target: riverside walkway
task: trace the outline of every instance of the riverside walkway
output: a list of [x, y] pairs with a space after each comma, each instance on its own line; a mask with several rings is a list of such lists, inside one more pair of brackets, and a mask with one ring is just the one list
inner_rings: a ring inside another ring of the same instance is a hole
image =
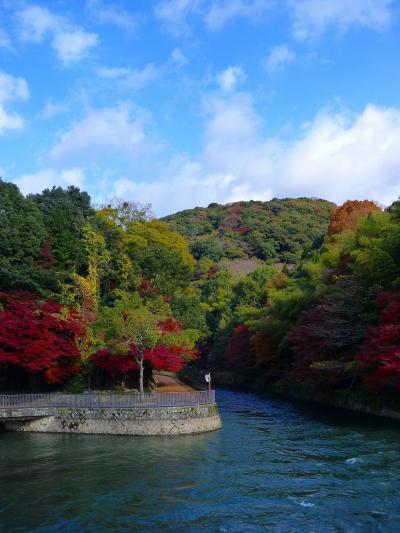
[[33, 418], [54, 415], [61, 409], [124, 409], [178, 407], [196, 407], [215, 403], [215, 391], [211, 390], [203, 391], [153, 393], [125, 393], [121, 394], [103, 393], [63, 394], [54, 393], [20, 394], [0, 395], [0, 421], [13, 420], [20, 418]]

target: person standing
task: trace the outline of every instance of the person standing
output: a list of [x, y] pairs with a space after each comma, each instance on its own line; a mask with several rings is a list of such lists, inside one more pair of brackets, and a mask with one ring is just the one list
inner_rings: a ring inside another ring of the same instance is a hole
[[205, 375], [205, 380], [207, 384], [208, 382], [208, 389], [211, 390], [211, 374], [209, 370]]

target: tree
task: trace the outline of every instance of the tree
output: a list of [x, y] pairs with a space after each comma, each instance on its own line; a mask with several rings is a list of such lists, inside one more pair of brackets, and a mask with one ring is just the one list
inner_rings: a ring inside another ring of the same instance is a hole
[[357, 359], [359, 363], [359, 369], [363, 382], [374, 389], [400, 389], [400, 291], [387, 291], [381, 292], [378, 296], [378, 302], [381, 309], [379, 319], [378, 325], [370, 327], [357, 355]]
[[169, 228], [167, 224], [158, 220], [152, 220], [150, 221], [132, 221], [128, 222], [126, 230], [124, 234], [123, 241], [124, 248], [127, 252], [134, 255], [136, 250], [148, 246], [161, 246], [175, 253], [180, 259], [185, 266], [192, 270], [194, 265], [194, 261], [188, 249], [188, 243], [186, 239], [174, 231]]
[[363, 307], [362, 302], [362, 289], [360, 285], [352, 280], [345, 280], [336, 284], [333, 292], [320, 301], [310, 309], [302, 312], [298, 324], [292, 328], [289, 335], [290, 344], [295, 356], [292, 375], [295, 380], [312, 382], [321, 381], [326, 383], [348, 378], [345, 371], [352, 368], [347, 363], [353, 361], [354, 351], [358, 344], [362, 340], [366, 327], [362, 320]]
[[108, 248], [111, 254], [111, 260], [108, 265], [104, 285], [107, 292], [106, 299], [112, 301], [111, 293], [116, 287], [125, 290], [137, 290], [144, 280], [150, 284], [152, 289], [170, 297], [177, 288], [186, 288], [189, 284], [195, 261], [188, 251], [188, 244], [185, 238], [170, 229], [166, 224], [156, 220], [147, 220], [144, 212], [146, 208], [140, 209], [129, 204], [126, 208], [111, 207], [103, 208], [96, 213], [98, 229], [104, 237]]
[[391, 215], [387, 213], [374, 214], [369, 216], [361, 222], [355, 236], [356, 236], [356, 241], [352, 251], [351, 249], [352, 268], [356, 277], [371, 286], [375, 286], [387, 289], [398, 288], [400, 281], [400, 227], [398, 221]]
[[4, 182], [0, 178], [0, 257], [9, 261], [10, 264], [31, 264], [37, 257], [46, 235], [43, 222], [43, 218], [39, 210], [33, 202], [24, 198], [16, 185]]
[[86, 277], [74, 273], [73, 277], [79, 287], [82, 311], [85, 318], [90, 314], [97, 314], [100, 295], [100, 278], [105, 266], [110, 259], [110, 254], [106, 246], [104, 238], [99, 232], [95, 231], [91, 225], [87, 224], [82, 228], [82, 245], [85, 249], [88, 264]]
[[238, 282], [233, 289], [233, 303], [235, 306], [242, 305], [249, 305], [255, 307], [262, 307], [267, 302], [267, 283], [278, 273], [273, 267], [265, 266], [257, 269], [249, 274]]
[[190, 245], [190, 251], [196, 259], [200, 259], [206, 257], [214, 261], [219, 261], [224, 254], [221, 244], [214, 238], [210, 238], [202, 240], [197, 240]]
[[388, 211], [393, 218], [398, 221], [400, 220], [400, 199], [396, 201], [390, 206], [389, 205]]
[[65, 190], [60, 187], [54, 187], [51, 189], [46, 189], [40, 194], [29, 195], [28, 199], [35, 203], [39, 208], [43, 215], [46, 228], [51, 240], [52, 246], [52, 251], [57, 261], [59, 269], [79, 268], [85, 260], [81, 239], [81, 231], [88, 219], [94, 215], [94, 211], [90, 205], [90, 198], [87, 193], [80, 191], [76, 186], [70, 186]]
[[0, 293], [0, 300], [2, 307], [0, 311], [0, 365], [18, 367], [29, 373], [43, 375], [47, 383], [60, 383], [80, 372], [81, 356], [78, 346], [78, 339], [83, 333], [79, 315], [75, 310], [64, 308], [60, 305], [50, 300], [42, 300], [32, 293], [19, 291]]
[[210, 335], [210, 331], [207, 325], [206, 317], [206, 313], [201, 303], [201, 296], [200, 291], [194, 291], [191, 287], [185, 291], [176, 291], [172, 297], [170, 303], [173, 314], [180, 322], [184, 328], [192, 328], [197, 330], [199, 334], [199, 340], [203, 341]]
[[158, 292], [171, 296], [175, 292], [177, 288], [184, 288], [189, 285], [192, 270], [188, 265], [183, 262], [181, 257], [176, 252], [160, 244], [151, 244], [147, 246], [139, 247], [133, 251], [131, 255], [133, 264], [140, 268], [140, 273], [150, 284]]
[[186, 359], [190, 360], [194, 355], [193, 348], [197, 333], [183, 330], [179, 322], [165, 315], [166, 308], [161, 306], [158, 310], [145, 305], [138, 294], [121, 294], [119, 299], [115, 301], [113, 307], [104, 307], [95, 326], [99, 336], [104, 339], [103, 346], [92, 355], [91, 360], [95, 365], [111, 372], [114, 377], [118, 374], [122, 376], [122, 384], [127, 371], [139, 368], [139, 392], [144, 393], [144, 364], [146, 360], [156, 368], [176, 371], [181, 369]]
[[251, 333], [248, 327], [243, 324], [238, 324], [233, 330], [227, 344], [225, 355], [225, 366], [227, 369], [242, 373], [253, 369], [255, 364], [254, 351], [250, 341], [251, 339]]
[[299, 198], [297, 199], [274, 199], [268, 202], [240, 202], [225, 205], [211, 204], [206, 208], [189, 209], [164, 218], [172, 228], [190, 240], [190, 249], [195, 258], [208, 257], [218, 262], [224, 256], [241, 257], [257, 257], [261, 259], [298, 263], [303, 255], [319, 248], [329, 222], [330, 211], [336, 206], [332, 203], [316, 199]]
[[44, 294], [50, 289], [56, 289], [56, 277], [52, 269], [44, 269], [41, 263], [41, 252], [46, 236], [46, 231], [41, 213], [37, 206], [30, 200], [23, 197], [16, 185], [0, 180], [0, 290], [13, 290], [17, 289], [30, 290]]
[[150, 204], [141, 204], [134, 202], [118, 199], [116, 198], [103, 205], [97, 210], [96, 214], [98, 218], [107, 224], [111, 224], [126, 229], [129, 222], [143, 222], [148, 221], [154, 218], [152, 212]]
[[327, 233], [328, 237], [346, 230], [355, 230], [359, 219], [364, 218], [370, 213], [383, 211], [375, 202], [367, 200], [360, 201], [356, 200], [349, 200], [332, 211], [331, 218]]

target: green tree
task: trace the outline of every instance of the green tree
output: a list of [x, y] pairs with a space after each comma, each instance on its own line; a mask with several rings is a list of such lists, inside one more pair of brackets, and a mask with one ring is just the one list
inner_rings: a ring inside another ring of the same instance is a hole
[[184, 291], [176, 291], [172, 297], [170, 303], [173, 314], [174, 317], [181, 322], [184, 328], [196, 329], [199, 335], [199, 340], [203, 341], [206, 340], [210, 333], [206, 318], [206, 312], [201, 302], [201, 295], [200, 291], [193, 290], [192, 288], [189, 288]]
[[30, 195], [28, 198], [37, 205], [43, 214], [44, 222], [52, 244], [52, 250], [57, 261], [57, 268], [66, 270], [71, 269], [79, 269], [85, 260], [81, 238], [81, 232], [88, 219], [94, 215], [94, 211], [90, 205], [90, 198], [87, 193], [80, 191], [76, 186], [70, 186], [65, 190], [59, 187], [54, 187], [51, 189], [46, 189], [40, 194]]
[[160, 340], [161, 334], [157, 326], [157, 322], [161, 317], [156, 315], [144, 305], [138, 294], [130, 295], [126, 294], [122, 294], [120, 298], [115, 301], [113, 307], [102, 307], [100, 317], [95, 325], [95, 329], [104, 339], [104, 343], [115, 355], [128, 354], [130, 350], [130, 346], [133, 345], [137, 348], [134, 357], [136, 363], [139, 367], [140, 378], [140, 392], [144, 393], [144, 354], [145, 350], [154, 348]]
[[219, 261], [224, 254], [222, 246], [215, 238], [209, 238], [204, 240], [197, 240], [190, 245], [190, 250], [192, 254], [196, 259], [200, 259], [206, 257], [214, 261]]
[[34, 202], [23, 197], [16, 185], [0, 180], [0, 289], [4, 290], [15, 289], [23, 289], [45, 294], [50, 290], [56, 290], [56, 277], [51, 269], [43, 268], [40, 262], [40, 253], [46, 237], [46, 232], [42, 214]]
[[45, 238], [46, 234], [44, 226], [43, 217], [35, 204], [30, 200], [23, 197], [16, 185], [4, 182], [0, 178], [0, 256], [11, 264], [32, 264], [38, 257], [41, 246]]
[[101, 206], [97, 211], [97, 217], [107, 224], [111, 224], [126, 229], [129, 222], [142, 222], [149, 221], [155, 217], [153, 217], [150, 204], [144, 204], [144, 205], [134, 202], [118, 199], [114, 199], [109, 202]]
[[[102, 343], [107, 349], [107, 356], [109, 363], [113, 359], [123, 372], [133, 367], [129, 364], [133, 361], [139, 368], [139, 382], [140, 392], [144, 393], [144, 366], [145, 360], [172, 368], [181, 369], [186, 358], [190, 359], [193, 354], [192, 348], [199, 335], [195, 330], [183, 330], [180, 323], [170, 316], [170, 308], [162, 299], [144, 303], [138, 294], [131, 294], [120, 292], [112, 307], [102, 307], [98, 321], [95, 325], [95, 330]], [[101, 350], [94, 354], [94, 359], [102, 355]]]

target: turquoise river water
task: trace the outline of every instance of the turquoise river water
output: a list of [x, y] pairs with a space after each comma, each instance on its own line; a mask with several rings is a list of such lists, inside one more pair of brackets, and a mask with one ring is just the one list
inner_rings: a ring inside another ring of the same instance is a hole
[[328, 532], [381, 533], [400, 532], [400, 426], [341, 412], [308, 409], [278, 400], [249, 394], [219, 391], [217, 397], [224, 426], [221, 431], [200, 435], [170, 438], [0, 433], [0, 533], [27, 532], [184, 532], [236, 532], [323, 533]]

